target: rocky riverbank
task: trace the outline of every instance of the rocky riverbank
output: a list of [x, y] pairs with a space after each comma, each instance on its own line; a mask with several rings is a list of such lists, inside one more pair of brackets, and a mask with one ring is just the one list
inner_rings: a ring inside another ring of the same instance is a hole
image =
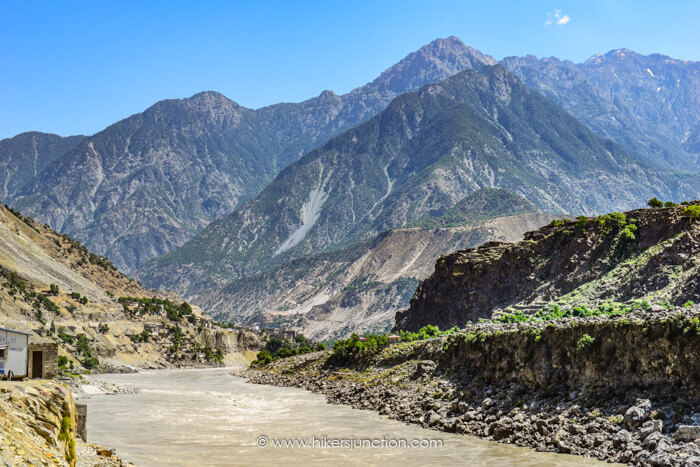
[[561, 452], [636, 465], [700, 466], [700, 307], [652, 312], [639, 310], [623, 316], [578, 318], [535, 323], [501, 324], [488, 323], [473, 325], [458, 333], [431, 340], [393, 345], [355, 365], [333, 365], [329, 351], [276, 361], [263, 370], [250, 370], [245, 374], [254, 383], [298, 387], [325, 394], [330, 402], [379, 411], [383, 415], [432, 429], [468, 434], [545, 451]]

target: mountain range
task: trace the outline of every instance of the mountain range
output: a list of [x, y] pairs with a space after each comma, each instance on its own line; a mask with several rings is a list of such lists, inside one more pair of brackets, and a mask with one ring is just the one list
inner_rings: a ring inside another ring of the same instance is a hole
[[[385, 107], [396, 95], [445, 78], [463, 69], [496, 61], [454, 40], [436, 40], [384, 72], [374, 81], [343, 96], [325, 91], [315, 98], [296, 104], [279, 104], [255, 110], [242, 107], [217, 92], [203, 92], [189, 98], [162, 101], [87, 138], [18, 187], [8, 191], [5, 200], [25, 213], [83, 241], [96, 252], [107, 255], [123, 270], [131, 271], [150, 258], [167, 253], [183, 243], [212, 221], [232, 211], [242, 202], [255, 196], [284, 167], [326, 140], [374, 115]], [[9, 145], [6, 139], [0, 145]]]
[[[497, 63], [495, 59], [463, 44], [458, 38], [452, 37], [431, 42], [388, 69], [371, 82], [340, 97], [329, 90], [302, 103], [283, 103], [254, 110], [241, 107], [218, 93], [204, 92], [187, 99], [161, 101], [142, 113], [127, 118], [90, 137], [69, 137], [56, 144], [58, 137], [34, 132], [0, 141], [0, 167], [5, 167], [2, 200], [63, 232], [76, 236], [97, 252], [108, 255], [120, 268], [131, 272], [149, 259], [174, 250], [210, 223], [257, 195], [285, 166], [336, 135], [371, 118], [398, 95], [444, 79], [460, 71]], [[575, 116], [597, 134], [622, 144], [633, 157], [654, 168], [681, 174], [697, 174], [700, 133], [699, 64], [656, 54], [645, 56], [621, 48], [579, 64], [554, 58], [508, 57], [500, 62], [521, 80]], [[31, 138], [47, 140], [44, 144], [28, 144]]]
[[584, 213], [638, 206], [653, 196], [688, 194], [692, 189], [678, 185], [675, 180], [640, 164], [615, 143], [598, 137], [570, 115], [538, 93], [531, 90], [499, 64], [456, 74], [444, 81], [395, 98], [386, 109], [362, 125], [341, 134], [284, 169], [262, 193], [230, 215], [217, 220], [176, 251], [145, 264], [138, 276], [150, 286], [169, 288], [194, 300], [204, 289], [219, 285], [224, 281], [255, 274], [284, 261], [365, 240], [384, 230], [398, 228], [429, 218], [441, 216], [476, 189], [497, 187], [521, 194], [543, 211]]
[[[371, 82], [340, 97], [330, 90], [304, 102], [247, 109], [214, 91], [201, 92], [189, 98], [162, 101], [91, 136], [62, 137], [33, 132], [0, 141], [0, 179], [4, 201], [57, 230], [72, 235], [148, 285], [174, 289], [223, 318], [249, 322], [292, 318], [274, 313], [302, 308], [307, 316], [293, 318], [323, 336], [338, 332], [337, 327], [320, 325], [313, 314], [342, 316], [345, 285], [312, 273], [306, 280], [318, 280], [312, 307], [297, 287], [276, 273], [297, 276], [310, 265], [333, 264], [332, 269], [362, 283], [350, 265], [382, 239], [385, 244], [407, 236], [392, 233], [417, 228], [424, 242], [429, 229], [477, 228], [473, 221], [512, 217], [511, 203], [532, 203], [533, 212], [588, 214], [638, 207], [652, 196], [677, 200], [696, 198], [700, 184], [700, 63], [618, 49], [579, 64], [554, 58], [508, 57], [499, 62], [451, 37], [431, 42], [388, 69]], [[425, 276], [424, 265], [451, 248], [473, 246], [474, 235], [451, 233], [455, 238], [430, 254], [395, 278], [417, 280]], [[368, 329], [385, 326], [384, 317], [407, 301], [408, 287], [393, 290], [375, 320], [365, 312], [379, 302], [361, 299]], [[254, 279], [296, 290], [290, 295], [256, 301], [262, 290]], [[516, 239], [525, 231], [504, 220], [507, 230], [489, 231], [494, 238]], [[488, 200], [478, 208], [474, 199]]]

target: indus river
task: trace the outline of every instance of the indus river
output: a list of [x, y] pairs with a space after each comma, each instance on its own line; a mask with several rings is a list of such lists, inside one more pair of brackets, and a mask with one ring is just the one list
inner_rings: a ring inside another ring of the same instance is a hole
[[80, 401], [88, 405], [88, 441], [116, 449], [119, 456], [140, 466], [185, 465], [333, 465], [487, 465], [577, 466], [602, 464], [594, 460], [560, 454], [536, 452], [532, 450], [471, 437], [429, 430], [382, 417], [375, 412], [328, 404], [323, 396], [298, 389], [249, 384], [244, 378], [232, 376], [230, 368], [146, 371], [134, 374], [98, 375], [98, 379], [141, 388], [137, 394], [97, 395]]

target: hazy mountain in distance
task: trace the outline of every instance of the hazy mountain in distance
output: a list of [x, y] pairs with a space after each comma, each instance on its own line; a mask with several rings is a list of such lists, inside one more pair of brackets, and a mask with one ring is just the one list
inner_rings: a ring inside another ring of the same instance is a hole
[[528, 86], [540, 92], [576, 117], [600, 135], [614, 140], [627, 148], [630, 154], [653, 167], [683, 173], [700, 172], [698, 164], [698, 148], [687, 143], [691, 130], [700, 120], [700, 62], [677, 60], [661, 54], [644, 55], [625, 49], [617, 49], [602, 55], [596, 55], [580, 64], [551, 57], [539, 59], [533, 56], [504, 58], [501, 63], [520, 78]]

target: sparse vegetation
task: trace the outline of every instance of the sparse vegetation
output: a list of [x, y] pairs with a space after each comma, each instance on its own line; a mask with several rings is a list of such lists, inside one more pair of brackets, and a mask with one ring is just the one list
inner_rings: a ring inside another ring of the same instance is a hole
[[578, 352], [582, 352], [588, 349], [592, 346], [595, 341], [595, 338], [587, 334], [584, 334], [579, 340], [576, 347]]

